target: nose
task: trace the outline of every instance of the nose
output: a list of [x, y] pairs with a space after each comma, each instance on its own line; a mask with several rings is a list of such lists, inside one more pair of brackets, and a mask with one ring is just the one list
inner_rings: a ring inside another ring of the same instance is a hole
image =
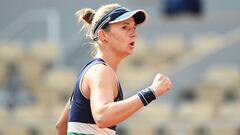
[[137, 36], [137, 33], [135, 28], [131, 28], [130, 35], [131, 38], [133, 38]]

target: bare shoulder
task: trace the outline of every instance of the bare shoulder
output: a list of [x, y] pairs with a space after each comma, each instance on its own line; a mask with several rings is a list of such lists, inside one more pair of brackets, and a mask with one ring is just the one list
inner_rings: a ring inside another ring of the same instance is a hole
[[97, 64], [95, 65], [94, 65], [90, 68], [89, 69], [86, 74], [88, 82], [89, 82], [90, 85], [92, 81], [93, 82], [96, 84], [101, 83], [103, 84], [106, 83], [111, 84], [115, 84], [116, 82], [116, 78], [114, 72], [111, 67], [107, 66], [103, 64]]

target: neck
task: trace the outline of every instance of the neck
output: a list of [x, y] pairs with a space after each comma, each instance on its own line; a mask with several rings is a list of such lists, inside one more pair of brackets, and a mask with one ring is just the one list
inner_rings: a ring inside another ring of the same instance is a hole
[[116, 57], [115, 55], [108, 53], [103, 53], [100, 51], [98, 51], [95, 57], [96, 58], [101, 58], [113, 69], [116, 73], [119, 63], [121, 62], [122, 58]]

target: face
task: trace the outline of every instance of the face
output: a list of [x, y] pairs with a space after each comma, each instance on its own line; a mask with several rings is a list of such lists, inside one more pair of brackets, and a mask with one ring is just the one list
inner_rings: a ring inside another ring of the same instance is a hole
[[137, 37], [135, 22], [133, 18], [133, 17], [121, 22], [110, 24], [110, 29], [107, 33], [106, 31], [106, 40], [108, 41], [108, 45], [109, 49], [118, 55], [122, 56], [123, 57], [127, 56], [132, 53], [135, 47], [136, 43], [136, 35]]

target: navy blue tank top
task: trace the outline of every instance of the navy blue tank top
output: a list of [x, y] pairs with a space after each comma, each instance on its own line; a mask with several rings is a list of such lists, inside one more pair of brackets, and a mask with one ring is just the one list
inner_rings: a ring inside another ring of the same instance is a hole
[[[105, 64], [105, 62], [103, 59], [99, 58], [95, 58], [84, 66], [80, 71], [75, 82], [73, 93], [71, 99], [69, 115], [68, 121], [71, 122], [78, 122], [82, 123], [95, 124], [95, 122], [93, 118], [90, 106], [90, 100], [85, 97], [82, 93], [79, 87], [79, 83], [83, 82], [82, 81], [82, 79], [86, 71], [93, 65], [101, 63], [101, 64]], [[114, 101], [115, 102], [122, 100], [123, 100], [123, 95], [120, 83], [118, 81], [118, 94]], [[112, 127], [108, 127], [111, 129], [116, 130], [116, 125]], [[80, 85], [81, 87], [81, 84]]]

